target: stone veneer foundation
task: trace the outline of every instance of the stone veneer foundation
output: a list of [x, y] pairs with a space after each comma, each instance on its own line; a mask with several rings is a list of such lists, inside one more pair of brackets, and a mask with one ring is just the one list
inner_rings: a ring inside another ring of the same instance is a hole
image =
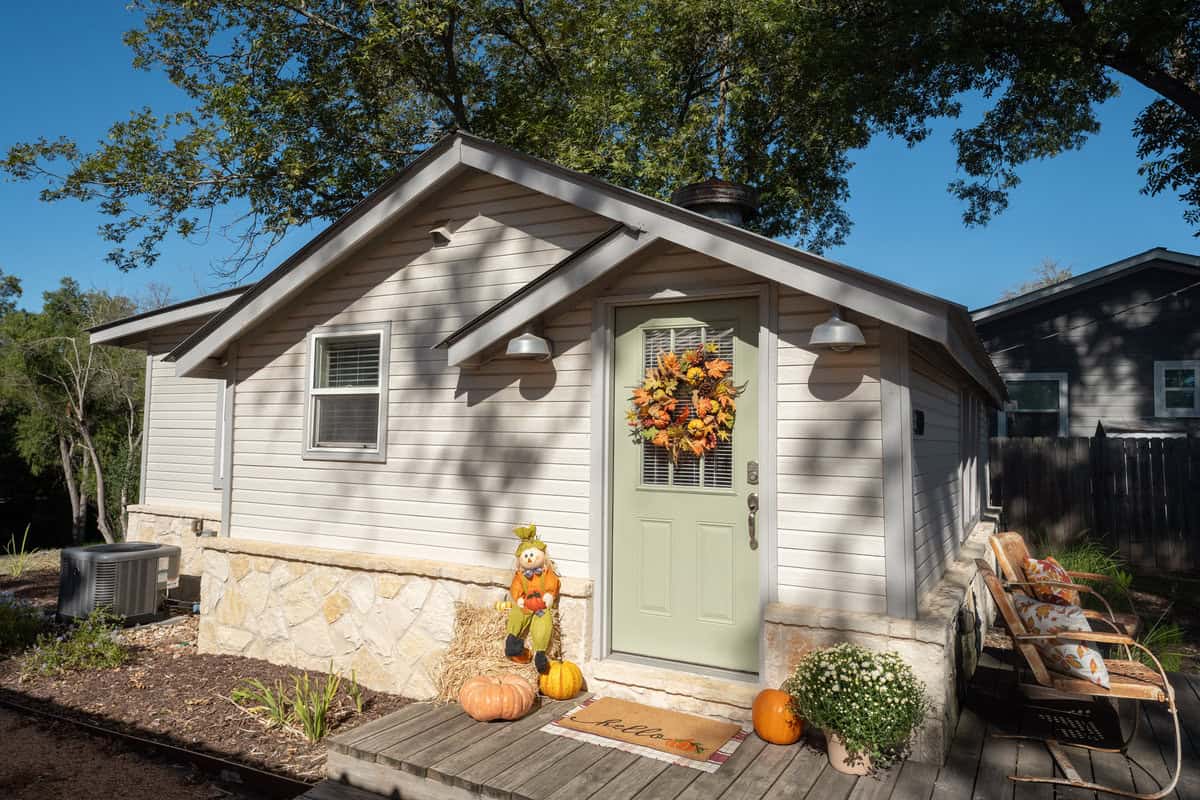
[[996, 528], [991, 522], [980, 523], [962, 545], [958, 559], [950, 563], [940, 583], [922, 599], [916, 619], [901, 619], [878, 615], [770, 604], [766, 610], [762, 645], [767, 656], [763, 685], [778, 686], [787, 678], [796, 662], [807, 652], [842, 642], [851, 642], [875, 650], [894, 650], [901, 655], [925, 684], [933, 706], [913, 741], [912, 759], [941, 765], [945, 761], [960, 712], [960, 693], [973, 675], [984, 636], [994, 616], [994, 606], [973, 562], [976, 557], [994, 561], [986, 539]]
[[[435, 696], [434, 671], [452, 636], [455, 602], [486, 606], [506, 597], [512, 573], [504, 570], [227, 538], [195, 540], [203, 548], [200, 651], [236, 654], [318, 671], [334, 668], [348, 674], [352, 668], [363, 685], [420, 700]], [[563, 655], [582, 666], [590, 691], [738, 722], [748, 722], [752, 701], [760, 686], [779, 687], [801, 656], [814, 649], [848, 641], [876, 650], [895, 650], [910, 663], [931, 694], [932, 710], [913, 742], [913, 759], [943, 764], [959, 714], [959, 691], [974, 671], [977, 655], [994, 610], [974, 567], [974, 558], [992, 558], [985, 541], [995, 526], [982, 522], [964, 544], [939, 585], [922, 600], [917, 620], [772, 603], [766, 608], [761, 641], [766, 667], [760, 683], [713, 677], [617, 658], [592, 661], [593, 597], [591, 580], [564, 577], [559, 608]]]
[[142, 504], [128, 506], [128, 540], [178, 546], [181, 550], [180, 587], [172, 594], [180, 599], [195, 600], [200, 598], [201, 550], [200, 542], [205, 539], [197, 534], [199, 530], [209, 531], [215, 534], [220, 529], [219, 512], [208, 509]]
[[[489, 568], [227, 538], [203, 539], [201, 614], [198, 645], [202, 652], [235, 654], [318, 671], [333, 668], [347, 674], [353, 669], [358, 680], [370, 688], [400, 694], [417, 700], [435, 697], [434, 673], [452, 636], [456, 601], [482, 607], [506, 598], [512, 572]], [[563, 577], [558, 610], [564, 657], [583, 665], [590, 659], [592, 581]]]

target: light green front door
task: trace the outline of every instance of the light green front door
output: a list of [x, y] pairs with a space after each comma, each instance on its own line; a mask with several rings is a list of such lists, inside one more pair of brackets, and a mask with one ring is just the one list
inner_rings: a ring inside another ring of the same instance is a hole
[[[759, 488], [748, 483], [748, 467], [758, 459], [757, 396], [761, 386], [757, 373], [758, 305], [755, 298], [619, 308], [616, 313], [613, 442], [611, 644], [613, 651], [746, 672], [758, 671], [758, 644], [761, 615], [759, 585], [759, 551], [751, 548], [747, 496]], [[662, 351], [680, 354], [714, 340], [722, 357], [733, 362], [733, 383], [746, 386], [738, 401], [733, 438], [702, 459], [682, 457], [673, 465], [662, 448], [633, 441], [626, 418], [632, 391]]]

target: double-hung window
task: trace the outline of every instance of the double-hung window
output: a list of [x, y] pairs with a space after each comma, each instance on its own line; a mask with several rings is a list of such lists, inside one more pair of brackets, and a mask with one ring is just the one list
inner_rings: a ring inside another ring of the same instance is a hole
[[1007, 409], [999, 412], [998, 436], [1021, 437], [1065, 437], [1069, 435], [1068, 377], [1066, 373], [1010, 373], [1003, 376], [1010, 399]]
[[1188, 360], [1186, 361], [1156, 361], [1154, 365], [1155, 417], [1200, 417], [1200, 360]]
[[340, 326], [316, 329], [309, 334], [306, 397], [305, 457], [338, 460], [386, 461], [386, 434], [390, 323], [375, 324]]

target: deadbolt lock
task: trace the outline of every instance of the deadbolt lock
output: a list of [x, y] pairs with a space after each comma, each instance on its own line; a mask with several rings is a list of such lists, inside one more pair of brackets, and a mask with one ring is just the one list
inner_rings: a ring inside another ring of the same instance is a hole
[[747, 464], [747, 476], [746, 480], [749, 485], [758, 485], [759, 481], [759, 462], [751, 460]]

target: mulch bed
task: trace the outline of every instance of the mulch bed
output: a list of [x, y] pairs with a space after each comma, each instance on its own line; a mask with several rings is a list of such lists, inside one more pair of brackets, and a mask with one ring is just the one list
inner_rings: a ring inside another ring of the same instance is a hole
[[[198, 750], [297, 779], [313, 781], [325, 776], [325, 744], [310, 744], [301, 734], [287, 729], [269, 729], [263, 721], [230, 701], [231, 692], [246, 679], [255, 678], [272, 687], [278, 679], [289, 689], [298, 670], [244, 657], [198, 653], [196, 645], [197, 618], [191, 616], [178, 623], [133, 629], [124, 634], [134, 653], [128, 664], [116, 669], [71, 673], [58, 678], [38, 677], [21, 682], [19, 658], [0, 659], [0, 694], [19, 703], [194, 750]], [[411, 701], [401, 697], [364, 689], [365, 712], [357, 714], [347, 699], [334, 714], [333, 733], [346, 730], [397, 710]], [[323, 677], [318, 673], [309, 673], [315, 679]]]

